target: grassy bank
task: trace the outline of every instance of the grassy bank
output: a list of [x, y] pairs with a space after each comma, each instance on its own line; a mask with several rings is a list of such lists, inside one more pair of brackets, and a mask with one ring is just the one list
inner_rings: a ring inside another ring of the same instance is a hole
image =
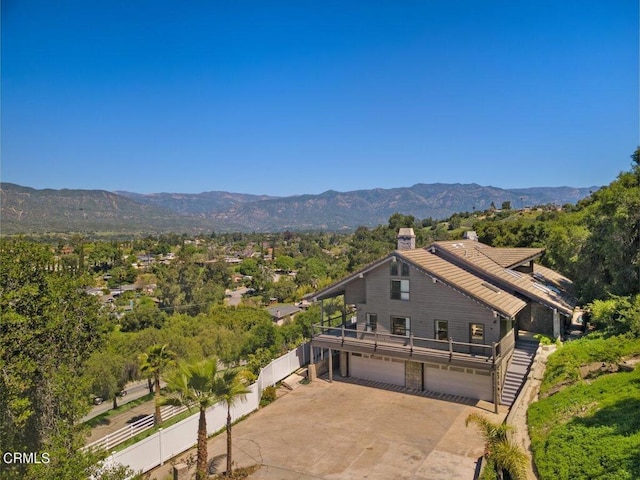
[[584, 479], [631, 480], [640, 478], [640, 387], [640, 367], [631, 372], [608, 373], [596, 370], [583, 379], [579, 369], [580, 365], [598, 362], [615, 362], [623, 357], [640, 353], [640, 339], [611, 338], [587, 338], [567, 344], [550, 357], [541, 391], [542, 396], [561, 388], [558, 392], [531, 405], [528, 412], [528, 421], [535, 464], [541, 480]]

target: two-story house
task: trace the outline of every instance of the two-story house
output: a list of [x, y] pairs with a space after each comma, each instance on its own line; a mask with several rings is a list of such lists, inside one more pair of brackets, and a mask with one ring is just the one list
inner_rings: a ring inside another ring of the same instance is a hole
[[545, 250], [537, 248], [494, 248], [472, 240], [436, 242], [426, 248], [415, 248], [415, 236], [412, 229], [400, 229], [397, 250], [315, 294], [314, 299], [323, 303], [327, 299], [343, 297], [343, 324], [330, 327], [325, 319], [315, 327], [311, 345], [319, 351], [329, 350], [328, 361], [333, 362], [334, 353], [339, 351], [340, 375], [377, 381], [413, 389], [447, 393], [485, 400], [498, 404], [502, 384], [519, 329], [559, 336], [564, 321], [571, 317], [575, 304], [570, 295], [571, 281], [549, 269], [535, 263]]

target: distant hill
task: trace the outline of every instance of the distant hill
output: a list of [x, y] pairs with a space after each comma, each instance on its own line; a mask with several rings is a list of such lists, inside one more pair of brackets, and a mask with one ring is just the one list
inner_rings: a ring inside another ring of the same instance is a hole
[[242, 194], [214, 191], [197, 194], [169, 193], [164, 193], [142, 194], [123, 191], [113, 192], [142, 204], [150, 205], [185, 215], [196, 215], [205, 214], [214, 211], [224, 211], [244, 203], [271, 199], [276, 197], [261, 195]]
[[56, 232], [81, 232], [150, 233], [169, 232], [253, 231], [260, 232], [292, 230], [352, 230], [361, 225], [374, 226], [386, 222], [393, 213], [398, 212], [421, 219], [429, 217], [440, 219], [457, 212], [488, 209], [492, 202], [499, 208], [504, 201], [510, 201], [513, 208], [553, 203], [560, 205], [577, 202], [599, 188], [547, 187], [508, 190], [471, 184], [419, 184], [404, 188], [362, 190], [347, 192], [328, 191], [318, 195], [302, 195], [286, 197], [274, 197], [224, 192], [208, 192], [197, 194], [164, 193], [148, 194], [94, 190], [39, 190], [8, 183], [0, 183], [0, 231], [4, 234]]
[[58, 232], [100, 232], [123, 233], [177, 231], [190, 230], [194, 227], [191, 219], [160, 208], [133, 201], [126, 197], [102, 190], [75, 190], [65, 189], [59, 190], [47, 189], [39, 190], [8, 183], [0, 183], [0, 230], [2, 234]]
[[400, 212], [421, 219], [429, 217], [441, 219], [458, 212], [488, 209], [492, 202], [499, 208], [503, 201], [511, 201], [512, 208], [553, 203], [560, 205], [574, 203], [595, 191], [598, 187], [582, 188], [561, 187], [551, 188], [535, 188], [512, 190], [480, 186], [476, 184], [417, 184], [408, 188], [379, 189], [344, 192], [328, 191], [318, 195], [303, 195], [242, 204], [220, 213], [211, 213], [215, 220], [233, 223], [238, 229], [263, 231], [289, 229], [316, 229], [339, 230], [352, 229], [360, 225], [373, 226], [386, 222], [393, 213]]

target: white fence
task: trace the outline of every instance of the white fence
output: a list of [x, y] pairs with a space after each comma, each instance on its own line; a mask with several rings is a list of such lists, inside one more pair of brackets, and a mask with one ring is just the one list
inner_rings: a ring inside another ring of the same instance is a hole
[[[133, 471], [144, 473], [162, 464], [166, 461], [196, 445], [199, 413], [196, 413], [188, 418], [165, 429], [161, 429], [156, 433], [119, 452], [115, 452], [105, 461], [106, 466], [120, 464], [130, 467]], [[307, 343], [273, 361], [262, 370], [256, 382], [249, 387], [250, 393], [246, 395], [245, 401], [239, 403], [231, 409], [232, 420], [234, 421], [254, 411], [259, 407], [259, 403], [263, 389], [282, 380], [301, 367], [309, 363], [310, 353], [310, 343]], [[219, 403], [207, 410], [206, 415], [208, 436], [222, 429], [226, 424], [226, 407]]]
[[[109, 433], [104, 437], [97, 440], [86, 445], [83, 449], [100, 448], [108, 450], [132, 438], [138, 434], [155, 426], [155, 419], [152, 413], [114, 432]], [[187, 410], [186, 406], [166, 406], [161, 408], [161, 419], [167, 420]]]

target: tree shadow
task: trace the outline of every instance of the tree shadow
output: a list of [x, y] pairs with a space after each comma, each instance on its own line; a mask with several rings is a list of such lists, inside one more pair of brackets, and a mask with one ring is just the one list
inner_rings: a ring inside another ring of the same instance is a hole
[[[569, 424], [582, 425], [589, 428], [603, 427], [608, 427], [612, 429], [613, 434], [626, 436], [634, 434], [640, 430], [640, 398], [628, 398], [619, 401], [612, 405], [600, 409], [592, 415], [573, 419]], [[633, 380], [634, 382], [639, 380]]]
[[107, 418], [97, 418], [94, 423], [93, 421], [92, 427], [102, 426], [106, 426], [111, 424], [111, 421]]
[[130, 419], [125, 423], [130, 424], [134, 423], [142, 419], [152, 416], [153, 415], [143, 414], [142, 415], [138, 415], [130, 418]]
[[222, 454], [216, 456], [209, 460], [208, 465], [208, 472], [210, 475], [220, 473], [224, 471], [224, 465], [222, 470], [221, 467], [224, 459], [226, 459], [226, 454]]
[[[583, 418], [577, 418], [568, 423], [591, 428], [607, 427], [611, 430], [610, 436], [628, 437], [640, 432], [640, 398], [627, 398], [617, 402], [610, 406], [602, 408], [591, 416]], [[635, 451], [630, 451], [627, 447], [625, 450], [616, 453], [615, 463], [621, 467], [620, 463], [625, 464], [622, 468], [631, 475], [631, 478], [640, 478], [640, 455]], [[606, 456], [601, 459], [601, 463], [611, 461]], [[602, 438], [602, 441], [607, 442], [606, 438]]]

